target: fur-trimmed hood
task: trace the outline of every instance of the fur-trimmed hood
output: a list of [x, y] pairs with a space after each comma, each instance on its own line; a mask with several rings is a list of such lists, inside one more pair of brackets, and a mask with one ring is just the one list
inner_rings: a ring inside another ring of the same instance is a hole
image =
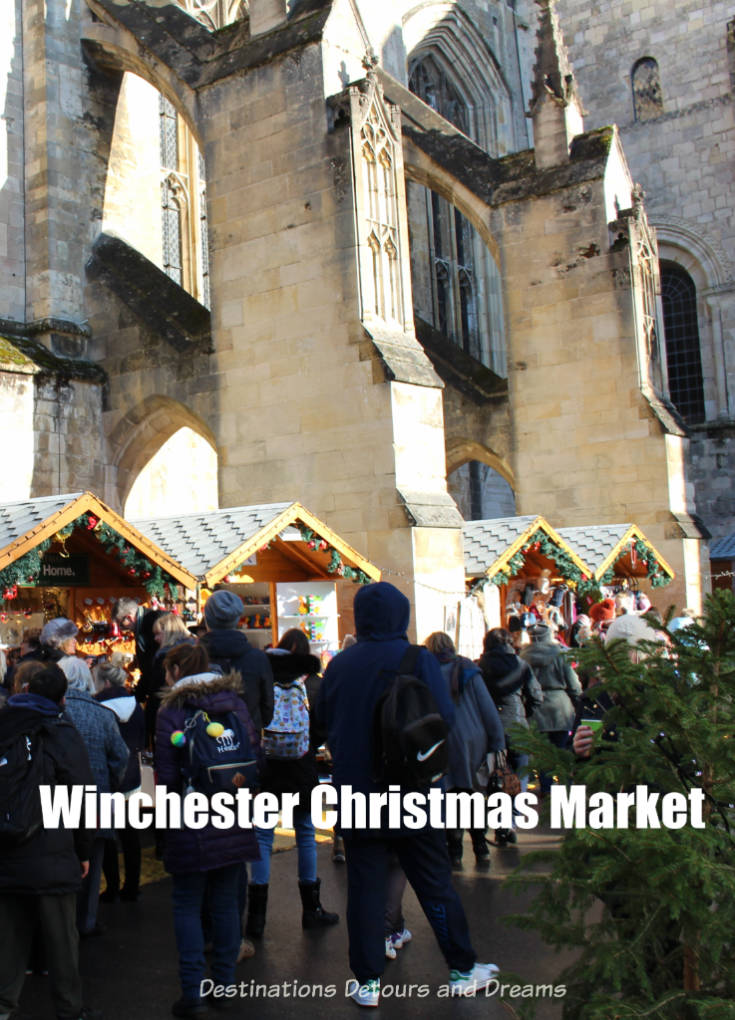
[[243, 698], [243, 683], [238, 671], [221, 674], [207, 672], [186, 677], [170, 688], [166, 688], [161, 695], [161, 707], [184, 709], [188, 704], [207, 709], [212, 708], [228, 711], [236, 707], [236, 700]]

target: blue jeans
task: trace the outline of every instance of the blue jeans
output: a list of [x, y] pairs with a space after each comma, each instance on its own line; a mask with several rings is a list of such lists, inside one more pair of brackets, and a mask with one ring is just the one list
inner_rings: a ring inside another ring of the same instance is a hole
[[94, 838], [89, 859], [89, 870], [87, 876], [83, 879], [81, 888], [77, 894], [77, 926], [80, 934], [86, 934], [94, 930], [97, 924], [97, 917], [103, 862], [105, 842], [104, 838]]
[[204, 937], [202, 926], [202, 907], [206, 899], [211, 919], [213, 949], [211, 959], [211, 976], [217, 984], [233, 984], [235, 980], [235, 966], [241, 939], [237, 896], [240, 865], [236, 863], [214, 870], [173, 875], [173, 906], [175, 931], [179, 960], [179, 975], [183, 997], [192, 1001], [199, 1001], [201, 983], [205, 976]]
[[[315, 882], [317, 877], [317, 862], [315, 832], [309, 809], [294, 808], [294, 822], [298, 859], [298, 877], [301, 882]], [[274, 838], [274, 828], [264, 829], [259, 828], [255, 830], [260, 851], [261, 859], [251, 864], [251, 883], [259, 885], [269, 883], [271, 857]]]

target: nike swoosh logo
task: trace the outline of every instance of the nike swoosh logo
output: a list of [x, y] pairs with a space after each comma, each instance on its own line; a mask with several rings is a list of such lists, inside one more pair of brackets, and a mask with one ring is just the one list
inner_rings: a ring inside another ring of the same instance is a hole
[[425, 752], [417, 752], [416, 758], [418, 762], [423, 762], [429, 758], [444, 742], [443, 738]]

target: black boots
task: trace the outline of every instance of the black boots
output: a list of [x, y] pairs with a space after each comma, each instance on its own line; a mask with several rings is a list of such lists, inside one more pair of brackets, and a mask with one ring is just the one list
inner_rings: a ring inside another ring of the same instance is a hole
[[477, 866], [489, 866], [490, 862], [490, 855], [488, 846], [484, 834], [478, 834], [471, 831], [472, 843]]
[[302, 920], [302, 927], [307, 930], [335, 924], [339, 921], [339, 915], [325, 911], [320, 902], [320, 880], [318, 879], [314, 882], [299, 882], [299, 888], [303, 907]]
[[[313, 882], [298, 882], [303, 907], [302, 922], [303, 929], [311, 929], [336, 924], [340, 918], [337, 914], [325, 911], [320, 902], [320, 879]], [[262, 939], [265, 925], [268, 894], [268, 885], [250, 884], [248, 888], [248, 908], [245, 934], [252, 939]]]
[[250, 884], [248, 888], [248, 909], [245, 933], [248, 937], [255, 939], [262, 938], [265, 926], [268, 892], [268, 884]]

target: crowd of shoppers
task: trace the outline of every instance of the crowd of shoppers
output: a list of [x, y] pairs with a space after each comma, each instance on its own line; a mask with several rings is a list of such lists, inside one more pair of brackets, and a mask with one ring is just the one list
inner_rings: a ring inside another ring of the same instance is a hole
[[[375, 771], [373, 722], [378, 703], [408, 650], [409, 601], [395, 586], [382, 582], [359, 589], [354, 606], [356, 638], [346, 642], [323, 674], [302, 630], [287, 630], [275, 648], [255, 649], [239, 627], [244, 605], [235, 593], [221, 589], [210, 596], [204, 612], [205, 634], [196, 639], [177, 614], [143, 609], [130, 599], [120, 599], [112, 613], [117, 627], [134, 633], [139, 683], [133, 690], [123, 666], [105, 658], [91, 669], [76, 651], [77, 626], [65, 617], [49, 621], [5, 679], [12, 693], [0, 716], [0, 748], [17, 733], [30, 733], [28, 747], [42, 747], [50, 782], [93, 784], [99, 793], [119, 791], [127, 797], [141, 786], [139, 752], [154, 749], [157, 784], [182, 794], [189, 786], [187, 749], [180, 737], [198, 712], [213, 720], [234, 712], [259, 763], [259, 790], [298, 796], [294, 817], [298, 890], [303, 928], [324, 928], [338, 923], [340, 917], [322, 906], [310, 796], [320, 779], [316, 752], [326, 739], [331, 756], [332, 782], [366, 794], [382, 789]], [[595, 699], [582, 700], [582, 686], [563, 647], [576, 648], [597, 633], [623, 637], [633, 645], [654, 634], [626, 598], [594, 604], [563, 637], [536, 614], [527, 629], [530, 644], [519, 638], [519, 628], [489, 630], [477, 663], [457, 653], [449, 634], [433, 632], [416, 655], [412, 671], [429, 689], [447, 730], [446, 790], [469, 793], [478, 788], [478, 769], [487, 755], [506, 750], [525, 790], [534, 765], [514, 744], [517, 728], [533, 724], [557, 746], [565, 746], [574, 732], [574, 751], [584, 757], [592, 738], [574, 713], [580, 704], [589, 716]], [[16, 1008], [26, 967], [34, 957], [34, 935], [43, 934], [40, 968], [48, 972], [57, 1015], [63, 1020], [96, 1016], [81, 1003], [77, 939], [104, 934], [96, 915], [98, 901], [136, 901], [140, 890], [141, 850], [139, 833], [127, 824], [118, 829], [34, 830], [21, 849], [13, 849], [0, 860], [0, 920], [15, 927], [18, 937], [0, 959], [0, 1019]], [[427, 826], [419, 829], [344, 829], [333, 859], [346, 856], [348, 957], [356, 980], [352, 997], [360, 1006], [377, 1006], [385, 964], [411, 939], [401, 910], [406, 883], [413, 887], [448, 965], [451, 994], [472, 994], [489, 984], [499, 970], [495, 964], [479, 963], [450, 871], [462, 867], [463, 830], [443, 831]], [[274, 830], [209, 827], [199, 830], [183, 829], [167, 831], [161, 854], [172, 878], [174, 927], [179, 958], [180, 998], [171, 1006], [174, 1016], [199, 1016], [216, 1001], [203, 999], [200, 988], [208, 969], [217, 985], [232, 985], [238, 961], [253, 954], [266, 924]], [[477, 867], [488, 867], [490, 858], [484, 825], [468, 831]], [[498, 847], [517, 840], [513, 828], [495, 830]], [[549, 790], [554, 777], [538, 775], [541, 795]], [[125, 881], [120, 881], [118, 840], [122, 849]], [[103, 870], [107, 888], [99, 893]]]

